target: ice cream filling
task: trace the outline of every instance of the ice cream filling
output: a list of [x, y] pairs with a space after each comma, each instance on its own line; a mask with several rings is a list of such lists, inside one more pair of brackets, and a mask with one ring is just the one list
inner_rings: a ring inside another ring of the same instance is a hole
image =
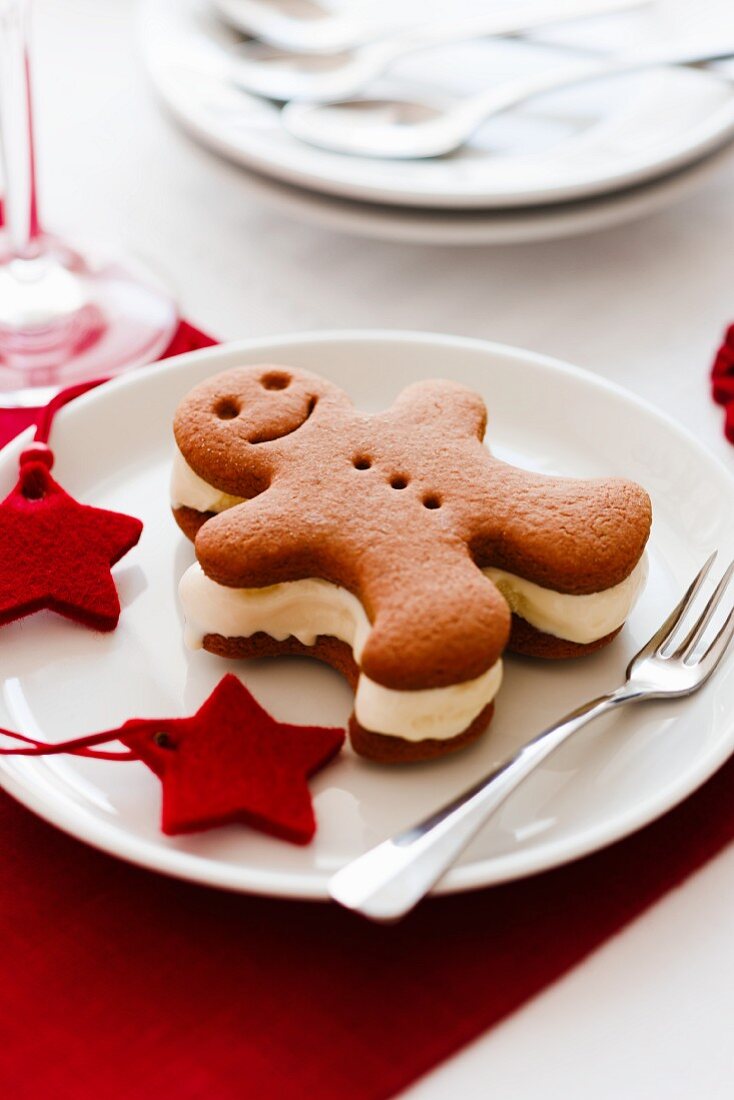
[[[248, 637], [261, 631], [280, 641], [293, 636], [306, 646], [313, 646], [319, 636], [335, 637], [350, 645], [358, 665], [371, 626], [360, 600], [345, 588], [315, 577], [261, 588], [232, 588], [218, 584], [206, 576], [197, 562], [186, 571], [180, 583], [180, 594], [186, 618], [186, 643], [193, 648], [200, 647], [206, 634], [216, 634], [227, 638]], [[499, 660], [478, 678], [446, 687], [404, 691], [387, 688], [360, 674], [355, 701], [355, 716], [364, 729], [417, 741], [429, 738], [450, 738], [462, 732], [495, 697], [502, 679], [502, 664]], [[538, 590], [561, 600], [593, 601], [600, 595], [606, 605], [613, 590], [625, 589], [614, 602], [615, 618], [592, 605], [585, 620], [596, 624], [597, 637], [603, 637], [624, 621], [637, 589], [637, 582], [589, 596], [570, 596]], [[502, 581], [501, 587], [507, 598], [507, 584], [518, 579], [494, 569], [492, 579]], [[521, 599], [529, 600], [528, 592], [521, 588]], [[518, 601], [514, 594], [510, 604]]]
[[[314, 578], [283, 583], [268, 587], [238, 589], [221, 586], [206, 576], [197, 562], [182, 577], [179, 590], [186, 618], [185, 639], [190, 648], [199, 648], [207, 634], [217, 634], [228, 638], [245, 637], [261, 632], [281, 641], [293, 636], [306, 646], [313, 646], [320, 635], [338, 638], [351, 646], [357, 665], [371, 627], [362, 603], [347, 589], [326, 581]], [[355, 698], [355, 716], [364, 729], [413, 741], [451, 738], [462, 732], [494, 698], [501, 684], [502, 663], [498, 661], [476, 679], [441, 688], [405, 691], [391, 689], [376, 683], [360, 672]]]
[[173, 508], [187, 507], [200, 512], [222, 512], [242, 502], [244, 498], [222, 493], [196, 474], [192, 468], [187, 464], [177, 447], [174, 452], [170, 486], [171, 503]]

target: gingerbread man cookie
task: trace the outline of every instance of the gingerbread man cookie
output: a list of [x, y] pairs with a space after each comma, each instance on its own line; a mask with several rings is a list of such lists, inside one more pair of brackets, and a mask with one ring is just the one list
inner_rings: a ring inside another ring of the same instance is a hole
[[370, 416], [356, 411], [344, 391], [316, 375], [289, 367], [261, 366], [231, 370], [197, 386], [181, 403], [174, 422], [178, 449], [172, 486], [174, 514], [185, 533], [195, 541], [197, 561], [180, 582], [189, 642], [230, 658], [304, 652], [326, 660], [345, 674], [357, 692], [350, 740], [359, 753], [380, 760], [422, 759], [447, 752], [477, 737], [491, 717], [505, 647], [544, 657], [576, 656], [607, 643], [621, 627], [644, 580], [643, 553], [651, 525], [650, 498], [637, 484], [617, 479], [586, 481], [537, 475], [496, 460], [483, 443], [487, 412], [481, 397], [460, 385], [430, 380], [406, 388], [388, 411]]

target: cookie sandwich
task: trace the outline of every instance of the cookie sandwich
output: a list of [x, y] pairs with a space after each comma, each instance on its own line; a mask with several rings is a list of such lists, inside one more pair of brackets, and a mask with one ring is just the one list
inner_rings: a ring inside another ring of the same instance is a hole
[[650, 499], [640, 486], [622, 479], [577, 480], [530, 473], [496, 459], [483, 443], [487, 411], [479, 395], [451, 381], [424, 381], [406, 388], [388, 410], [371, 416], [356, 410], [343, 390], [314, 374], [290, 367], [265, 365], [233, 369], [197, 385], [177, 408], [174, 427], [177, 448], [172, 479], [172, 507], [179, 526], [194, 543], [197, 560], [179, 584], [189, 644], [232, 659], [297, 654], [323, 659], [344, 674], [356, 693], [349, 737], [356, 752], [379, 761], [421, 760], [447, 753], [474, 740], [489, 725], [501, 679], [504, 649], [547, 658], [576, 657], [607, 644], [621, 628], [645, 580], [644, 550], [651, 524]]

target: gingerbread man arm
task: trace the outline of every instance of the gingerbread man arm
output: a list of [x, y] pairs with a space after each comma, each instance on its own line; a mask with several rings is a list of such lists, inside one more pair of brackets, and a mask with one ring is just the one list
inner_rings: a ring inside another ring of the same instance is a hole
[[474, 558], [479, 566], [496, 566], [526, 578], [542, 586], [570, 594], [588, 594], [620, 584], [631, 572], [643, 553], [651, 525], [651, 504], [647, 493], [637, 484], [621, 479], [576, 480], [535, 475], [490, 458], [493, 469], [485, 469], [483, 479], [478, 469], [473, 494], [475, 499], [467, 533]]
[[299, 514], [293, 507], [292, 498], [274, 487], [255, 499], [246, 501], [210, 519], [200, 528], [195, 541], [196, 556], [206, 574], [219, 584], [231, 587], [260, 587], [312, 576], [324, 576], [318, 558], [318, 546], [323, 540], [323, 532], [319, 531], [316, 517]]
[[409, 424], [412, 438], [426, 438], [421, 472], [436, 482], [437, 498], [454, 501], [457, 530], [478, 565], [503, 568], [556, 591], [577, 594], [596, 592], [620, 583], [631, 573], [643, 553], [651, 525], [651, 504], [646, 492], [634, 483], [620, 479], [577, 480], [534, 474], [496, 460], [482, 443], [486, 422], [485, 404], [476, 393], [452, 383], [426, 381], [404, 389], [384, 419]]

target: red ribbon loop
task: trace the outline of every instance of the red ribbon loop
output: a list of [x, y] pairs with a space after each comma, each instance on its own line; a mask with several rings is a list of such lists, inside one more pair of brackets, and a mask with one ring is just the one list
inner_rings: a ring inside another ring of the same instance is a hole
[[0, 756], [29, 756], [34, 757], [63, 754], [83, 756], [97, 759], [126, 761], [139, 759], [138, 755], [130, 749], [118, 751], [93, 750], [93, 746], [108, 743], [118, 739], [123, 730], [127, 733], [147, 728], [149, 724], [146, 720], [133, 720], [118, 728], [56, 743], [43, 742], [15, 731], [0, 728], [0, 737], [6, 737], [23, 743], [26, 747], [20, 748], [12, 748], [0, 747]]

